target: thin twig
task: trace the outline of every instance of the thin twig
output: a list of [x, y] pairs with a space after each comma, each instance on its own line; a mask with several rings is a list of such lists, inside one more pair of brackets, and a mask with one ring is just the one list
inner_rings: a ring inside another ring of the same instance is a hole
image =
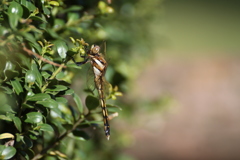
[[80, 118], [76, 122], [71, 129], [67, 131], [59, 137], [50, 145], [45, 148], [38, 154], [34, 156], [32, 160], [36, 160], [41, 159], [46, 153], [47, 155], [48, 149], [49, 151], [52, 147], [53, 148], [60, 143], [60, 141], [64, 138], [70, 133], [74, 130], [76, 129], [76, 128], [84, 119], [81, 118], [81, 115]]
[[[33, 55], [39, 59], [45, 62], [55, 66], [59, 67], [62, 65], [57, 63], [56, 63], [46, 59], [45, 58], [30, 50], [26, 48], [24, 44], [22, 42], [23, 50], [29, 54], [29, 55]], [[65, 66], [63, 66], [63, 68], [68, 68]]]

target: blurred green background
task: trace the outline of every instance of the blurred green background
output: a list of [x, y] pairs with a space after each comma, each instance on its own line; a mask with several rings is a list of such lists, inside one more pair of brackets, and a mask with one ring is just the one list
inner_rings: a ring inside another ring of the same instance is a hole
[[[238, 151], [240, 139], [240, 129], [239, 125], [240, 119], [240, 102], [238, 97], [240, 92], [239, 73], [240, 23], [240, 2], [235, 0], [228, 1], [224, 0], [185, 0], [141, 1], [127, 1], [119, 6], [118, 1], [111, 2], [120, 9], [116, 11], [114, 20], [110, 20], [111, 25], [107, 24], [111, 28], [106, 28], [106, 33], [109, 37], [108, 50], [109, 56], [114, 55], [115, 50], [120, 50], [120, 58], [124, 59], [121, 63], [115, 64], [118, 71], [127, 77], [127, 82], [121, 89], [126, 92], [121, 101], [123, 110], [119, 118], [112, 120], [112, 125], [117, 131], [111, 138], [122, 137], [117, 143], [122, 145], [121, 154], [125, 158], [142, 160], [149, 159], [153, 160], [192, 159], [239, 159], [240, 155]], [[119, 43], [121, 38], [125, 39]]]

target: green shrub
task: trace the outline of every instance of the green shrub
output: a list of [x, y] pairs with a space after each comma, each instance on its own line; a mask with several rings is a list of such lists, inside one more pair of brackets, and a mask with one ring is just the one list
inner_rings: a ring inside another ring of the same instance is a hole
[[[91, 43], [103, 40], [104, 37], [100, 33], [98, 20], [115, 11], [108, 4], [102, 1], [89, 3], [88, 12], [80, 5], [74, 5], [75, 2], [66, 2], [61, 0], [55, 1], [47, 1], [15, 0], [11, 1], [3, 0], [0, 9], [0, 72], [1, 70], [0, 80], [0, 159], [39, 159], [43, 158], [52, 159], [75, 159], [84, 157], [84, 152], [78, 142], [90, 139], [95, 132], [94, 128], [99, 126], [102, 127], [101, 114], [97, 95], [88, 95], [85, 101], [86, 108], [80, 98], [70, 86], [75, 75], [82, 68], [77, 66], [73, 63], [72, 58], [86, 53], [88, 45], [85, 41]], [[120, 94], [115, 86], [110, 92], [109, 98], [116, 99]], [[110, 113], [115, 113], [120, 109], [112, 105], [108, 105]], [[79, 57], [78, 60], [84, 60]]]

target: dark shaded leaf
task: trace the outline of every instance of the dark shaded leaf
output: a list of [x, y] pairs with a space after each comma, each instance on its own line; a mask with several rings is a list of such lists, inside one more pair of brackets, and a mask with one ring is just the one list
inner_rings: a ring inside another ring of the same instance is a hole
[[63, 91], [69, 89], [65, 86], [61, 85], [56, 85], [50, 88], [47, 88], [46, 91]]
[[81, 6], [72, 6], [62, 11], [59, 12], [64, 13], [66, 13], [74, 11], [79, 11], [83, 9], [83, 7]]
[[80, 131], [76, 130], [75, 130], [72, 132], [75, 137], [79, 140], [86, 140], [90, 139], [90, 136], [85, 132], [81, 130]]
[[25, 148], [31, 148], [33, 146], [33, 142], [32, 141], [29, 137], [25, 136], [20, 136], [20, 140], [21, 140], [23, 144], [22, 147]]
[[36, 16], [31, 16], [31, 19], [34, 20], [46, 23], [48, 22], [44, 19], [40, 17]]
[[24, 103], [25, 104], [22, 104], [23, 109], [30, 108], [34, 108], [34, 106]]
[[88, 95], [85, 101], [87, 108], [90, 110], [96, 109], [99, 105], [99, 100], [95, 97]]

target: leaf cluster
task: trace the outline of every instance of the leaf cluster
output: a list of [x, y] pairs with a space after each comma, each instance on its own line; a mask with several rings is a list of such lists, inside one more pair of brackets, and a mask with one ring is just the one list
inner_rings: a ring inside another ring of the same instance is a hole
[[[100, 116], [101, 111], [97, 108], [99, 105], [98, 98], [93, 95], [88, 95], [85, 101], [86, 105], [85, 107], [80, 98], [71, 87], [71, 83], [75, 73], [71, 70], [75, 68], [82, 69], [76, 66], [71, 60], [74, 55], [87, 53], [87, 43], [82, 39], [80, 40], [69, 36], [93, 37], [93, 31], [96, 25], [95, 20], [114, 11], [106, 2], [101, 1], [91, 6], [91, 11], [87, 12], [81, 6], [66, 4], [62, 0], [54, 1], [43, 0], [41, 1], [17, 0], [3, 0], [0, 6], [0, 94], [0, 159], [40, 159], [44, 157], [54, 157], [60, 159], [74, 158], [74, 150], [68, 150], [62, 153], [64, 146], [76, 145], [78, 141], [83, 141], [91, 138], [95, 127], [102, 123]], [[110, 98], [115, 98], [121, 94], [116, 88], [111, 91]], [[108, 105], [112, 114], [119, 109], [114, 106]], [[63, 141], [66, 137], [75, 141]], [[102, 38], [95, 36], [96, 40]]]

